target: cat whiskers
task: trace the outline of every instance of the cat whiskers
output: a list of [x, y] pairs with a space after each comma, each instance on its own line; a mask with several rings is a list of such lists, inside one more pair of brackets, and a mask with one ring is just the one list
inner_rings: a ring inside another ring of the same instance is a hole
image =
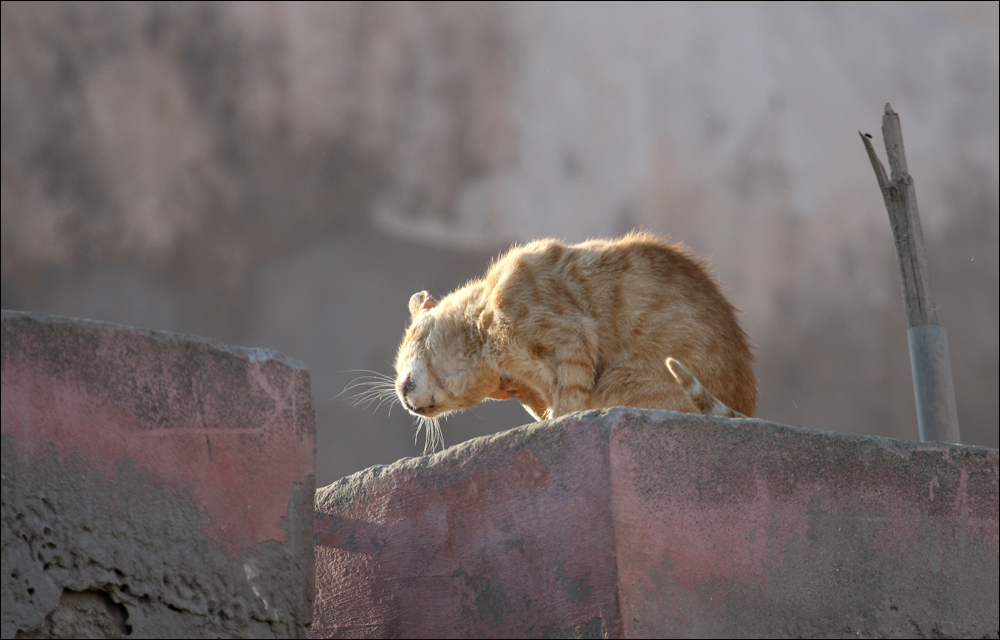
[[359, 390], [346, 398], [351, 401], [351, 406], [363, 406], [366, 411], [374, 403], [376, 412], [384, 403], [389, 403], [389, 414], [391, 415], [392, 406], [398, 402], [398, 398], [396, 394], [394, 378], [378, 372], [367, 370], [352, 370], [371, 374], [356, 378], [349, 383], [341, 393], [337, 395], [334, 399], [346, 393]]
[[[349, 383], [342, 392], [332, 399], [338, 398], [342, 395], [354, 391], [352, 395], [346, 396], [353, 406], [363, 405], [366, 411], [373, 403], [375, 412], [384, 404], [388, 403], [390, 416], [392, 407], [399, 402], [395, 387], [395, 379], [390, 376], [369, 370], [351, 370], [357, 372], [369, 374], [356, 378]], [[428, 455], [439, 449], [444, 449], [443, 433], [438, 418], [430, 418], [417, 416], [417, 422], [414, 442], [417, 443], [421, 430], [425, 431], [425, 443], [423, 455]]]
[[439, 448], [443, 450], [444, 446], [443, 435], [438, 418], [431, 418], [418, 416], [414, 442], [416, 446], [422, 428], [425, 432], [425, 443], [423, 455], [429, 455]]

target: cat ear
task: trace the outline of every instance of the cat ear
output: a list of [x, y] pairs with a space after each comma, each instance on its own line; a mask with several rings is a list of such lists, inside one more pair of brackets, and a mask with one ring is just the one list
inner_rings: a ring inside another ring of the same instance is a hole
[[416, 316], [422, 310], [433, 308], [438, 303], [427, 291], [422, 291], [412, 295], [409, 301], [408, 307], [411, 314], [411, 318]]

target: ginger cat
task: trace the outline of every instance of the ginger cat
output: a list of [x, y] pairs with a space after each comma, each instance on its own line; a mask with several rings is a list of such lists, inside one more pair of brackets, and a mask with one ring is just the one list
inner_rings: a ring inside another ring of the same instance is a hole
[[427, 428], [426, 453], [443, 444], [437, 418], [488, 399], [517, 398], [536, 419], [555, 418], [575, 411], [620, 406], [727, 415], [754, 415], [757, 393], [750, 348], [732, 305], [726, 300], [704, 262], [690, 256], [686, 250], [649, 233], [634, 232], [618, 239], [590, 241], [568, 246], [549, 238], [511, 249], [491, 265], [483, 279], [474, 280], [438, 301], [425, 292], [414, 294], [408, 303], [412, 319], [397, 353], [395, 391], [403, 406]]

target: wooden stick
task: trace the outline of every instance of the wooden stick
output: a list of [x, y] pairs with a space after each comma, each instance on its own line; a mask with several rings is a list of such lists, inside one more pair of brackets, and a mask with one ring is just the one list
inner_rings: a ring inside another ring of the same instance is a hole
[[945, 327], [938, 325], [930, 289], [914, 184], [907, 167], [899, 117], [887, 102], [882, 121], [882, 130], [891, 173], [888, 177], [868, 134], [859, 133], [869, 157], [887, 209], [893, 233], [907, 319], [912, 371], [920, 435], [921, 439], [959, 443], [960, 439]]
[[909, 327], [927, 324], [938, 324], [931, 296], [915, 190], [912, 178], [907, 170], [899, 116], [886, 103], [882, 129], [892, 178], [887, 179], [885, 170], [877, 156], [869, 135], [859, 133], [870, 158], [888, 213], [894, 236], [903, 295]]

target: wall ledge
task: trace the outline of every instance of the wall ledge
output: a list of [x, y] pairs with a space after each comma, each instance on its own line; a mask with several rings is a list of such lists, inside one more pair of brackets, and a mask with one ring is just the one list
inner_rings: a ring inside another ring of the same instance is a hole
[[995, 636], [998, 626], [998, 451], [992, 449], [818, 431], [754, 419], [730, 420], [670, 412], [618, 408], [566, 416], [460, 444], [435, 455], [367, 469], [316, 491], [317, 577], [313, 637], [537, 637], [722, 637]]

